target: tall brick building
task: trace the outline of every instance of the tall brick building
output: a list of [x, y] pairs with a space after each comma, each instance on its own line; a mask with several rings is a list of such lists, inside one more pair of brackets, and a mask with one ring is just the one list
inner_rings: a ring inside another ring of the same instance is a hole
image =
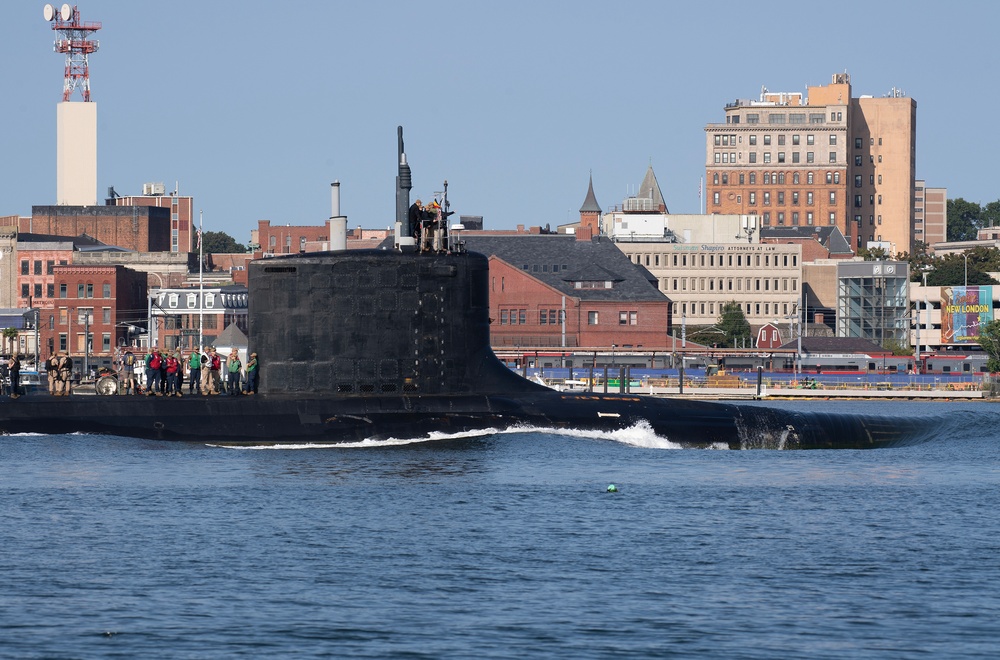
[[42, 313], [39, 324], [40, 348], [46, 357], [53, 349], [69, 352], [77, 366], [82, 366], [89, 351], [89, 365], [107, 365], [111, 363], [116, 346], [126, 341], [129, 334], [129, 327], [144, 322], [147, 316], [146, 275], [118, 265], [99, 266], [55, 265], [53, 269], [56, 297], [51, 308]]
[[171, 250], [171, 210], [165, 207], [139, 206], [32, 206], [32, 217], [19, 219], [20, 232], [65, 236], [80, 236], [86, 234], [106, 244], [140, 252], [167, 252]]
[[830, 85], [809, 87], [807, 98], [800, 93], [777, 93], [764, 90], [758, 100], [739, 99], [725, 107], [726, 123], [706, 125], [707, 212], [712, 213], [761, 215], [761, 227], [837, 225], [855, 250], [876, 243], [894, 253], [912, 251], [915, 242], [925, 238], [915, 225], [914, 204], [916, 141], [916, 102], [894, 89], [888, 97], [853, 97], [849, 75], [835, 74]]

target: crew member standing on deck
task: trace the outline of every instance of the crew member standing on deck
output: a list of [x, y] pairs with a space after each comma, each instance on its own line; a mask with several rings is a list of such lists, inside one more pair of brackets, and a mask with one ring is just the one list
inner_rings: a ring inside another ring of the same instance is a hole
[[135, 356], [131, 350], [127, 349], [123, 355], [122, 360], [122, 378], [124, 382], [124, 392], [126, 395], [134, 393], [138, 393], [136, 385], [135, 374], [135, 365], [136, 361]]
[[241, 382], [241, 372], [242, 366], [237, 348], [233, 348], [227, 360], [227, 394], [232, 395], [240, 395]]
[[60, 354], [60, 358], [58, 367], [59, 379], [57, 386], [58, 393], [62, 396], [67, 396], [71, 394], [72, 386], [71, 380], [73, 365], [72, 359], [68, 353]]
[[208, 393], [215, 395], [219, 395], [221, 382], [220, 376], [221, 366], [221, 358], [216, 351], [215, 346], [209, 347], [209, 371], [210, 377], [209, 384], [210, 390]]
[[409, 207], [408, 214], [409, 235], [415, 238], [418, 245], [421, 226], [424, 214], [422, 202], [419, 198]]
[[10, 394], [11, 398], [18, 398], [20, 395], [19, 374], [20, 368], [20, 363], [17, 354], [11, 355], [7, 365], [9, 374], [11, 387]]
[[246, 367], [246, 393], [249, 395], [256, 394], [258, 386], [258, 366], [257, 355], [255, 352], [250, 354]]
[[59, 360], [57, 352], [53, 351], [50, 356], [46, 361], [46, 367], [48, 383], [48, 391], [50, 395], [57, 395], [58, 371]]
[[201, 357], [200, 350], [193, 350], [188, 358], [189, 376], [189, 380], [188, 384], [189, 390], [189, 395], [196, 393], [201, 394]]

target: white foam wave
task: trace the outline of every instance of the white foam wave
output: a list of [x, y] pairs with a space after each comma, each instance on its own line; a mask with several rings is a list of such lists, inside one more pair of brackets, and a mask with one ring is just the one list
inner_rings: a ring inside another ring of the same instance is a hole
[[[207, 446], [234, 449], [267, 450], [337, 449], [372, 448], [403, 446], [411, 444], [483, 437], [494, 435], [509, 435], [531, 433], [538, 433], [586, 439], [607, 440], [639, 448], [656, 449], [683, 449], [682, 445], [656, 434], [648, 422], [643, 420], [629, 427], [610, 431], [579, 429], [558, 429], [528, 425], [517, 425], [502, 429], [491, 428], [453, 433], [433, 432], [421, 437], [376, 439], [370, 438], [361, 441], [334, 443], [327, 442], [315, 443], [261, 445], [249, 446], [237, 446], [211, 444]], [[711, 449], [729, 449], [724, 443], [716, 443]]]

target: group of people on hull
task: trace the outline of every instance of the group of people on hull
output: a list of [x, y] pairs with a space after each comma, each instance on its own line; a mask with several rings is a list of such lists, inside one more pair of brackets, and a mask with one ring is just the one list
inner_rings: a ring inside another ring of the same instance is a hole
[[414, 237], [419, 252], [442, 252], [445, 248], [445, 223], [447, 218], [443, 213], [440, 203], [435, 199], [431, 204], [424, 205], [422, 200], [418, 199], [409, 207], [408, 216], [410, 235]]
[[[186, 357], [181, 349], [171, 352], [154, 347], [140, 358], [128, 350], [122, 355], [120, 375], [122, 394], [139, 394], [144, 393], [148, 396], [182, 396], [183, 383], [187, 381], [189, 395], [216, 395], [223, 393], [231, 395], [256, 394], [258, 390], [259, 377], [257, 353], [250, 353], [246, 365], [242, 364], [238, 349], [233, 348], [228, 357], [222, 357], [212, 345], [197, 351], [191, 351]], [[140, 368], [145, 378], [145, 390], [141, 389], [135, 375]]]

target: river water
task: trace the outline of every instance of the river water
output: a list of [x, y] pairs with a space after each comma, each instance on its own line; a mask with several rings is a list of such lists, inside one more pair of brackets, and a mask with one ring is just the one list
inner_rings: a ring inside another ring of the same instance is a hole
[[418, 441], [392, 441], [335, 447], [232, 449], [206, 443], [167, 443], [96, 435], [0, 437], [0, 658], [388, 657], [486, 657], [949, 658], [996, 657], [1000, 641], [1000, 406], [992, 403], [788, 402], [769, 405], [809, 409], [944, 415], [954, 421], [939, 437], [909, 446], [863, 451], [682, 450], [640, 429], [612, 435], [526, 431]]

